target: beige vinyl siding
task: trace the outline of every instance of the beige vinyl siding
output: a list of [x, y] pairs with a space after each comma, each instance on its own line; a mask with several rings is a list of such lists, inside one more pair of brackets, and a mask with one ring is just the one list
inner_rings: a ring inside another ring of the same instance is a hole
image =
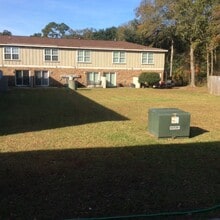
[[3, 56], [4, 56], [3, 48], [1, 48], [1, 61], [3, 57], [3, 61], [4, 65], [6, 65], [13, 66], [11, 65], [20, 66], [27, 66], [52, 67], [56, 67], [61, 65], [66, 66], [70, 66], [73, 64], [74, 56], [74, 51], [70, 50], [66, 50], [58, 49], [58, 61], [45, 61], [45, 52], [44, 48], [36, 48], [24, 47], [20, 47], [20, 49], [19, 60], [4, 60]]
[[20, 47], [19, 50], [19, 60], [4, 60], [4, 50], [2, 47], [1, 54], [3, 57], [3, 64], [7, 66], [7, 65], [12, 66], [25, 66], [40, 65], [42, 64], [43, 54], [43, 50], [40, 48], [28, 48]]
[[[0, 50], [0, 58], [2, 65], [19, 65], [20, 64], [21, 56], [21, 52], [19, 48], [19, 58], [18, 60], [5, 60], [4, 55], [4, 47], [1, 47]], [[8, 46], [6, 47], [11, 47], [9, 46]], [[16, 47], [18, 48], [20, 47]]]
[[88, 68], [90, 67], [94, 67], [102, 69], [108, 68], [115, 69], [153, 69], [160, 70], [164, 68], [164, 53], [154, 53], [154, 64], [142, 64], [141, 60], [142, 56], [142, 52], [126, 52], [126, 62], [121, 64], [119, 63], [113, 63], [113, 52], [111, 51], [91, 51], [91, 63], [78, 63], [75, 65], [79, 68], [83, 68], [84, 67]]
[[58, 49], [58, 61], [45, 61], [44, 47], [19, 47], [19, 60], [4, 60], [4, 47], [0, 47], [0, 58], [5, 66], [40, 67], [47, 67], [76, 68], [81, 68], [114, 69], [126, 69], [133, 70], [131, 69], [156, 70], [163, 70], [164, 66], [164, 58], [165, 54], [162, 52], [154, 52], [154, 64], [142, 64], [142, 52], [128, 51], [125, 52], [126, 61], [122, 64], [113, 63], [113, 51], [100, 50], [94, 51], [96, 50], [91, 50], [91, 63], [83, 63], [77, 62], [77, 49], [66, 49], [64, 48]]
[[43, 57], [43, 53], [41, 49], [39, 48], [30, 48], [32, 49], [26, 48], [22, 48], [20, 49], [21, 53], [21, 65], [40, 65], [42, 61]]
[[61, 66], [72, 67], [76, 67], [77, 59], [76, 61], [77, 57], [77, 52], [76, 50], [68, 49], [60, 49], [59, 52], [59, 63], [60, 61], [59, 65]]
[[[141, 64], [141, 67], [141, 68], [146, 69], [158, 69], [156, 70], [164, 69], [164, 65], [165, 65], [164, 61], [165, 55], [164, 53], [154, 53], [154, 59], [153, 64]], [[141, 62], [141, 61], [140, 59], [140, 64]]]

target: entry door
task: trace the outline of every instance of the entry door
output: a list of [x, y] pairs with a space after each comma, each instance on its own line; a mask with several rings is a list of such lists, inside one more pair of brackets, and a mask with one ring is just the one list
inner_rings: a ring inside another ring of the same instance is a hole
[[104, 75], [106, 78], [106, 86], [109, 87], [115, 87], [116, 85], [116, 73], [112, 72], [107, 72], [109, 73], [104, 73]]
[[47, 71], [35, 71], [35, 85], [38, 86], [49, 86], [49, 72]]
[[30, 84], [30, 80], [29, 71], [27, 70], [16, 70], [15, 76], [16, 80], [15, 79], [16, 83], [16, 86], [29, 86]]
[[97, 72], [88, 72], [87, 75], [87, 85], [99, 85], [100, 79], [100, 74]]

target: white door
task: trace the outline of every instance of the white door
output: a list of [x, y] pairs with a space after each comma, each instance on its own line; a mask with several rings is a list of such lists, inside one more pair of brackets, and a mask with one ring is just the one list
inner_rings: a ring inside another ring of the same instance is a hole
[[104, 75], [106, 78], [106, 86], [109, 87], [116, 87], [116, 73], [112, 72], [107, 72], [109, 73], [104, 73]]

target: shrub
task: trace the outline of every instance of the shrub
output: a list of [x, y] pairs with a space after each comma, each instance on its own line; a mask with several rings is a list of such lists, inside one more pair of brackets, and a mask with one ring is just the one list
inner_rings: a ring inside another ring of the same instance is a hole
[[140, 82], [142, 86], [143, 85], [151, 87], [156, 84], [159, 83], [160, 79], [160, 75], [158, 73], [154, 72], [144, 72], [140, 74], [139, 79], [139, 84]]
[[174, 81], [176, 86], [185, 86], [189, 84], [189, 72], [188, 72], [181, 67], [179, 68], [177, 68], [173, 73], [173, 79]]

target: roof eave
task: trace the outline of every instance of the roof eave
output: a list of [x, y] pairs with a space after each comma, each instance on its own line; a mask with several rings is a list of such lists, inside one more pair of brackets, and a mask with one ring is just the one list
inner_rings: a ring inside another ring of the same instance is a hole
[[95, 50], [99, 50], [116, 51], [124, 51], [141, 52], [164, 52], [164, 53], [168, 52], [168, 50], [152, 48], [147, 48], [137, 49], [139, 48], [133, 49], [126, 48], [104, 47], [92, 47], [86, 46], [82, 47], [78, 46], [79, 47], [69, 46], [61, 46], [49, 44], [27, 44], [9, 43], [0, 43], [0, 46], [9, 46], [24, 47], [28, 47], [45, 48], [53, 48], [70, 49], [78, 49]]

